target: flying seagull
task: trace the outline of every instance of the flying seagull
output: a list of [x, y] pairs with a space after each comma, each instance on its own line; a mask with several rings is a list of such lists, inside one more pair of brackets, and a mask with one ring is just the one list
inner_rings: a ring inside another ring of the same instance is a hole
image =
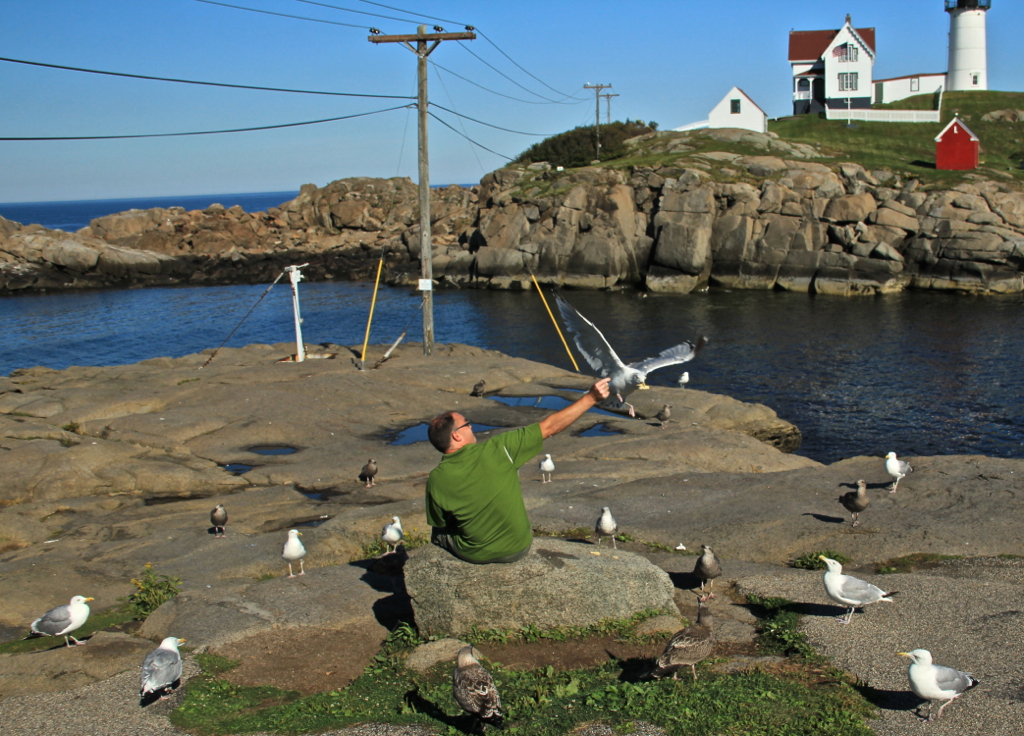
[[824, 561], [828, 569], [824, 575], [823, 580], [827, 594], [833, 601], [849, 607], [848, 614], [836, 618], [843, 624], [849, 624], [855, 609], [879, 601], [892, 602], [891, 597], [899, 591], [885, 592], [876, 586], [854, 577], [842, 574], [842, 565], [837, 561], [819, 554], [819, 559]]
[[620, 403], [628, 407], [630, 416], [636, 417], [634, 409], [624, 398], [637, 389], [648, 389], [645, 381], [648, 374], [658, 369], [692, 360], [707, 342], [707, 337], [700, 337], [696, 343], [685, 342], [662, 351], [658, 356], [626, 365], [621, 360], [595, 325], [572, 307], [559, 292], [555, 292], [555, 298], [564, 321], [569, 331], [573, 333], [574, 343], [591, 368], [599, 373], [600, 377], [611, 377], [609, 391], [617, 397]]
[[889, 452], [886, 456], [886, 472], [895, 479], [892, 487], [889, 493], [895, 493], [900, 480], [914, 470], [906, 461], [898, 460], [895, 452]]
[[484, 396], [486, 382], [482, 379], [472, 387], [470, 396], [475, 397], [480, 397]]
[[662, 409], [654, 416], [660, 423], [660, 428], [663, 429], [667, 426], [667, 423], [671, 416], [671, 406], [667, 404], [664, 404]]
[[[720, 576], [722, 572], [720, 564], [715, 555], [711, 547], [706, 545], [701, 545], [701, 555], [697, 560], [694, 568], [693, 573], [701, 582], [701, 587], [702, 593], [706, 583], [712, 588], [714, 579]], [[713, 593], [709, 593], [710, 597], [714, 597]]]
[[33, 621], [30, 626], [30, 636], [64, 636], [67, 647], [71, 646], [71, 640], [76, 645], [85, 645], [69, 634], [85, 624], [90, 614], [90, 608], [86, 603], [95, 599], [91, 597], [73, 596], [68, 604], [55, 607]]
[[857, 490], [848, 492], [842, 495], [837, 499], [852, 515], [852, 526], [855, 527], [859, 525], [858, 517], [860, 512], [864, 510], [870, 503], [870, 499], [866, 493], [866, 482], [862, 479], [857, 481]]
[[376, 485], [374, 478], [378, 471], [378, 467], [374, 459], [371, 458], [363, 467], [360, 473], [359, 480], [364, 481], [366, 489]]
[[228, 518], [227, 513], [223, 504], [218, 504], [215, 508], [211, 510], [210, 516], [210, 520], [214, 530], [214, 536], [222, 538], [227, 537], [224, 528]]
[[542, 483], [547, 483], [551, 482], [551, 475], [555, 469], [555, 465], [550, 454], [546, 454], [539, 464], [539, 470], [542, 476]]
[[[963, 693], [979, 684], [978, 680], [973, 677], [971, 673], [959, 671], [949, 667], [934, 665], [931, 653], [924, 649], [916, 649], [909, 652], [897, 652], [901, 656], [906, 656], [912, 661], [907, 671], [911, 688], [916, 695], [931, 702], [938, 701], [946, 701], [940, 707], [935, 719], [941, 715], [943, 709]], [[929, 715], [928, 721], [933, 720], [933, 716]]]
[[595, 532], [598, 537], [598, 544], [599, 546], [604, 536], [611, 536], [614, 549], [618, 549], [615, 538], [617, 531], [617, 524], [610, 511], [609, 507], [602, 507], [602, 512], [595, 525]]
[[288, 562], [289, 578], [296, 577], [292, 569], [292, 563], [296, 561], [300, 562], [300, 571], [299, 575], [304, 575], [304, 564], [302, 559], [307, 552], [298, 537], [302, 535], [298, 530], [293, 529], [288, 532], [288, 538], [283, 548], [282, 557]]
[[182, 673], [182, 660], [177, 647], [186, 640], [182, 638], [168, 637], [163, 639], [159, 647], [147, 655], [142, 665], [140, 692], [142, 698], [151, 693], [158, 694], [161, 700], [167, 699], [165, 692], [168, 688], [173, 689], [175, 683], [180, 680]]
[[714, 648], [715, 642], [711, 612], [706, 603], [709, 596], [699, 597], [697, 622], [676, 633], [667, 644], [663, 653], [658, 659], [654, 668], [647, 677], [658, 679], [671, 673], [673, 679], [678, 679], [678, 669], [690, 665], [695, 682], [697, 678], [695, 665], [710, 655]]
[[381, 538], [384, 543], [392, 547], [392, 552], [397, 552], [397, 546], [404, 538], [404, 533], [399, 516], [393, 516], [392, 522], [383, 527]]
[[502, 729], [503, 714], [499, 696], [493, 678], [474, 656], [472, 646], [465, 646], [458, 651], [456, 668], [453, 673], [453, 695], [460, 707], [478, 721], [482, 732], [484, 723], [489, 723]]

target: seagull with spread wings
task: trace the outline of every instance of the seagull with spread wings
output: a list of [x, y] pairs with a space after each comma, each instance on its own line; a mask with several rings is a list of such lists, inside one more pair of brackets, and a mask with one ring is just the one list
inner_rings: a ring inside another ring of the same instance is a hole
[[707, 337], [700, 337], [696, 343], [686, 342], [661, 351], [658, 356], [629, 364], [624, 364], [596, 326], [571, 306], [560, 293], [556, 292], [555, 298], [562, 317], [568, 329], [573, 335], [575, 344], [586, 361], [602, 378], [607, 377], [611, 379], [609, 390], [629, 411], [629, 416], [635, 416], [634, 408], [624, 398], [637, 389], [648, 389], [645, 381], [648, 374], [658, 369], [687, 362], [693, 359], [708, 341]]

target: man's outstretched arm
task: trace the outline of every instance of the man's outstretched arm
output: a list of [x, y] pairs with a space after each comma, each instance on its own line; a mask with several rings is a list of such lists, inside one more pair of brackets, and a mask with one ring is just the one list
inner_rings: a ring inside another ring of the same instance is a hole
[[570, 426], [589, 409], [609, 396], [609, 385], [610, 379], [604, 378], [596, 382], [585, 395], [572, 404], [548, 416], [539, 423], [543, 438], [547, 438], [562, 431]]

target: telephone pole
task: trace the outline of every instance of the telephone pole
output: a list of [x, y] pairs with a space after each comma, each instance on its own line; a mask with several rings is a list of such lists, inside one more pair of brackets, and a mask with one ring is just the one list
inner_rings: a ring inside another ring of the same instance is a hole
[[369, 35], [368, 40], [373, 43], [400, 43], [418, 56], [418, 133], [419, 173], [418, 192], [420, 212], [420, 253], [421, 275], [419, 287], [423, 294], [423, 349], [426, 356], [431, 356], [434, 341], [432, 249], [431, 242], [428, 131], [427, 57], [443, 40], [476, 40], [471, 26], [465, 32], [449, 33], [437, 26], [433, 27], [436, 33], [427, 34], [425, 25], [420, 25], [416, 34], [393, 35]]
[[607, 93], [599, 96], [606, 99], [606, 124], [610, 124], [610, 106], [611, 98], [620, 96], [619, 94]]
[[602, 84], [593, 85], [585, 84], [584, 89], [595, 89], [595, 137], [596, 159], [600, 161], [599, 117], [600, 101], [600, 94], [601, 90], [612, 87], [612, 85], [600, 85]]

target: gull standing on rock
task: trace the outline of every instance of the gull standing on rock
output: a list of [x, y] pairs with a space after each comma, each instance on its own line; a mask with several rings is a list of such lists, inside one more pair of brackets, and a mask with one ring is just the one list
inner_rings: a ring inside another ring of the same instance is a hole
[[660, 423], [660, 428], [663, 429], [667, 426], [667, 423], [671, 416], [671, 406], [667, 404], [664, 404], [662, 409], [654, 416]]
[[227, 513], [223, 504], [219, 504], [210, 512], [210, 520], [214, 530], [214, 537], [221, 538], [227, 537], [224, 528], [228, 519]]
[[630, 417], [635, 417], [634, 407], [625, 401], [625, 397], [637, 389], [648, 389], [645, 381], [648, 374], [658, 369], [692, 360], [707, 342], [707, 337], [700, 337], [696, 343], [685, 342], [662, 351], [658, 356], [626, 365], [621, 360], [595, 325], [573, 308], [560, 293], [555, 292], [556, 301], [565, 324], [573, 336], [576, 346], [591, 368], [599, 373], [600, 378], [610, 377], [609, 391], [628, 409]]
[[399, 516], [393, 516], [392, 522], [383, 527], [381, 538], [384, 543], [392, 547], [392, 552], [397, 552], [397, 546], [404, 538], [404, 533]]
[[473, 386], [470, 396], [475, 397], [480, 397], [484, 396], [485, 386], [486, 382], [482, 379]]
[[453, 673], [453, 695], [460, 707], [478, 721], [482, 732], [484, 723], [489, 723], [498, 728], [502, 728], [503, 715], [499, 695], [492, 677], [473, 655], [473, 647], [467, 646], [458, 650], [456, 668]]
[[[693, 573], [701, 582], [701, 589], [702, 593], [706, 582], [712, 588], [714, 579], [720, 576], [722, 572], [720, 564], [715, 555], [711, 547], [706, 545], [701, 545], [701, 555], [697, 560], [694, 568]], [[712, 592], [709, 597], [714, 597]]]
[[366, 483], [365, 487], [368, 488], [376, 485], [374, 478], [378, 471], [378, 467], [374, 459], [371, 458], [363, 467], [358, 478]]
[[55, 607], [33, 621], [30, 626], [31, 636], [64, 636], [67, 647], [71, 646], [71, 640], [76, 645], [85, 645], [69, 634], [84, 625], [90, 614], [90, 608], [86, 603], [95, 599], [91, 597], [73, 596], [68, 604]]
[[876, 586], [854, 577], [842, 574], [842, 565], [837, 561], [819, 554], [819, 559], [824, 561], [828, 569], [824, 575], [823, 580], [827, 594], [834, 601], [850, 608], [848, 614], [836, 618], [843, 624], [849, 624], [855, 609], [878, 601], [892, 602], [890, 597], [898, 593], [898, 591], [885, 592]]
[[602, 507], [602, 512], [595, 525], [595, 531], [598, 537], [598, 545], [600, 545], [603, 536], [611, 536], [614, 549], [618, 549], [615, 538], [618, 529], [617, 524], [610, 511], [609, 507]]
[[697, 678], [695, 665], [710, 655], [714, 648], [715, 642], [711, 612], [706, 604], [710, 596], [703, 596], [699, 598], [697, 622], [681, 630], [674, 635], [667, 644], [663, 653], [658, 659], [654, 668], [647, 676], [653, 679], [658, 679], [671, 673], [673, 679], [678, 679], [678, 669], [690, 665], [695, 682]]
[[679, 377], [678, 384], [681, 388], [685, 388], [690, 379], [689, 373], [685, 370]]
[[289, 578], [296, 577], [292, 569], [292, 563], [296, 561], [300, 562], [300, 571], [299, 575], [304, 575], [304, 564], [302, 559], [307, 552], [298, 537], [302, 535], [298, 530], [293, 529], [288, 532], [288, 538], [283, 548], [282, 557], [288, 562]]
[[182, 673], [182, 660], [177, 647], [186, 640], [182, 638], [168, 637], [163, 639], [158, 648], [147, 655], [142, 665], [140, 695], [144, 697], [151, 693], [158, 694], [161, 700], [167, 700], [165, 692], [168, 688], [173, 689], [174, 684], [180, 680]]
[[859, 513], [865, 509], [870, 503], [870, 499], [866, 493], [866, 482], [862, 479], [857, 481], [857, 490], [848, 492], [842, 495], [837, 499], [852, 515], [852, 526], [855, 527], [860, 523], [858, 519]]
[[546, 454], [539, 464], [539, 470], [542, 476], [542, 483], [547, 483], [551, 482], [551, 475], [555, 469], [555, 465], [550, 454]]
[[889, 452], [886, 456], [886, 472], [895, 479], [890, 491], [891, 494], [896, 492], [899, 481], [914, 469], [905, 461], [898, 460], [895, 452]]
[[[943, 709], [963, 693], [979, 684], [978, 680], [973, 677], [971, 673], [959, 671], [949, 667], [934, 665], [931, 653], [924, 649], [916, 649], [909, 652], [897, 652], [901, 656], [908, 657], [911, 661], [908, 672], [911, 689], [918, 696], [929, 701], [929, 707], [933, 701], [946, 701], [940, 707], [935, 719], [941, 715]], [[928, 721], [933, 720], [933, 716], [929, 715]]]

